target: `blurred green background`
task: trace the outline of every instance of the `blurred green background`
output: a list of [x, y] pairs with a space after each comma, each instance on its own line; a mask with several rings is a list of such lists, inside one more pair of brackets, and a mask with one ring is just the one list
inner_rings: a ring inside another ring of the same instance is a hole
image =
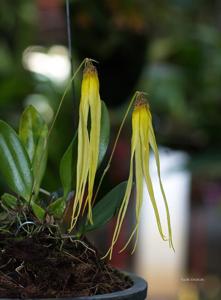
[[[70, 0], [73, 59], [74, 71], [84, 57], [89, 57], [98, 61], [101, 96], [110, 109], [112, 128], [117, 128], [130, 98], [136, 90], [142, 90], [148, 93], [158, 142], [166, 147], [185, 151], [191, 158], [185, 167], [192, 173], [191, 207], [199, 206], [205, 208], [208, 194], [212, 195], [215, 210], [221, 212], [221, 140], [220, 136], [221, 130], [221, 2], [217, 0], [170, 0], [166, 1], [152, 0]], [[65, 2], [60, 0], [0, 0], [0, 118], [5, 120], [17, 128], [20, 114], [26, 105], [32, 103], [43, 115], [47, 121], [51, 122], [64, 90], [70, 77], [70, 61], [68, 57]], [[74, 134], [77, 116], [77, 104], [79, 99], [81, 73], [74, 85], [74, 100], [72, 92], [68, 94], [52, 133], [48, 167], [43, 185], [51, 191], [56, 190], [60, 185], [57, 174], [60, 158]], [[124, 130], [118, 151], [118, 158], [126, 158], [124, 163], [114, 179], [127, 179], [127, 161], [129, 154], [129, 131]], [[216, 271], [220, 274], [221, 270]]]

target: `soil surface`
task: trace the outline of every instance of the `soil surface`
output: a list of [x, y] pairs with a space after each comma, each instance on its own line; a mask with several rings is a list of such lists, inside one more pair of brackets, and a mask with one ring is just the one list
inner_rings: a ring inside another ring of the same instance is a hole
[[89, 296], [123, 290], [132, 286], [131, 280], [126, 276], [114, 269], [103, 260], [101, 260], [97, 251], [89, 244], [87, 240], [72, 240], [67, 236], [62, 238], [57, 238], [43, 232], [31, 237], [21, 238], [16, 238], [0, 234], [0, 298], [39, 298], [62, 297]]

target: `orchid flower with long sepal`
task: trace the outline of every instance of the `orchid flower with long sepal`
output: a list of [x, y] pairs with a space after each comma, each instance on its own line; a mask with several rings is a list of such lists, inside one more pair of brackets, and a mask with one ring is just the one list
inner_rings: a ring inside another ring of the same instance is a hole
[[[100, 135], [101, 104], [101, 101], [99, 93], [99, 81], [97, 71], [91, 60], [86, 59], [81, 89], [81, 98], [79, 108], [78, 142], [77, 172], [76, 187], [75, 197], [73, 207], [71, 222], [70, 231], [74, 228], [82, 210], [88, 207], [88, 219], [92, 224], [92, 207], [91, 202], [92, 202], [94, 182], [98, 165]], [[87, 187], [86, 202], [83, 205], [86, 188]], [[89, 125], [89, 112], [90, 114], [90, 126]], [[88, 126], [90, 129], [89, 133]]]
[[[163, 187], [160, 172], [160, 162], [157, 144], [156, 141], [152, 124], [152, 119], [148, 104], [143, 93], [138, 92], [136, 95], [135, 106], [132, 115], [132, 128], [131, 151], [130, 165], [129, 176], [125, 194], [118, 212], [116, 224], [110, 248], [105, 256], [107, 256], [111, 259], [114, 246], [117, 242], [128, 207], [129, 202], [132, 191], [134, 172], [134, 164], [135, 166], [136, 192], [136, 224], [127, 242], [121, 251], [123, 251], [129, 244], [134, 236], [136, 236], [134, 247], [132, 253], [135, 251], [138, 239], [138, 233], [140, 221], [141, 209], [143, 201], [143, 189], [144, 179], [146, 184], [150, 199], [154, 212], [159, 232], [163, 240], [169, 240], [169, 246], [174, 249], [172, 239], [172, 234], [170, 216], [167, 200]], [[168, 237], [167, 239], [164, 233], [162, 227], [159, 213], [149, 170], [149, 166], [150, 146], [152, 149], [155, 157], [160, 187], [164, 202], [167, 217]]]

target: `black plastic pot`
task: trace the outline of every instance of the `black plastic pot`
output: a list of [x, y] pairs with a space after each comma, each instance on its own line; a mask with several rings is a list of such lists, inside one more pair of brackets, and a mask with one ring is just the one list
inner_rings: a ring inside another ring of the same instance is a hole
[[[142, 300], [146, 299], [147, 293], [147, 284], [145, 280], [133, 274], [128, 274], [134, 283], [134, 285], [130, 288], [123, 291], [116, 292], [107, 294], [91, 296], [89, 297], [82, 297], [72, 298], [70, 299], [77, 300], [99, 300], [103, 299], [110, 300]], [[61, 299], [55, 299], [58, 300], [63, 300]]]
[[[108, 300], [142, 300], [147, 299], [147, 284], [145, 280], [133, 274], [128, 274], [134, 283], [134, 284], [131, 288], [125, 289], [127, 290], [112, 293], [100, 295], [91, 296], [87, 297], [83, 297], [55, 298], [47, 298], [41, 299], [37, 298], [28, 300], [80, 300], [99, 300], [103, 299]], [[0, 298], [0, 300], [2, 299], [7, 300], [19, 300], [14, 298], [12, 298], [14, 299], [4, 298]]]

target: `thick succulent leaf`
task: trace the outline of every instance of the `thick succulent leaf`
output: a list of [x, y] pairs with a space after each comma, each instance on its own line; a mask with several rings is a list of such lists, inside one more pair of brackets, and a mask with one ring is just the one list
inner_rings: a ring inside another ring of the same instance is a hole
[[47, 162], [48, 151], [46, 143], [46, 138], [48, 133], [48, 129], [46, 125], [45, 126], [42, 130], [42, 136], [39, 140], [39, 142], [36, 148], [36, 150], [33, 162], [32, 163], [33, 172], [34, 176], [34, 193], [35, 197], [37, 197], [41, 183], [42, 180], [45, 173], [46, 166]]
[[102, 161], [106, 153], [109, 142], [110, 130], [110, 120], [108, 111], [106, 106], [104, 102], [102, 100], [101, 113], [101, 118], [100, 141], [99, 154], [98, 163], [100, 164]]
[[15, 131], [6, 123], [4, 121], [0, 121], [0, 170], [6, 182], [11, 189], [16, 193], [22, 197], [27, 201], [29, 201], [31, 196], [33, 184], [33, 177], [31, 169], [31, 164], [27, 153], [25, 149], [19, 139]]
[[83, 233], [94, 230], [101, 227], [102, 226], [108, 222], [115, 214], [118, 210], [121, 204], [126, 190], [127, 182], [127, 181], [121, 183], [114, 188], [99, 201], [94, 207], [92, 211], [93, 224], [89, 223], [91, 222], [86, 221], [86, 224], [81, 224], [79, 231], [81, 233]]
[[56, 218], [61, 218], [63, 215], [65, 208], [65, 204], [64, 197], [60, 197], [50, 204], [47, 208], [48, 213], [52, 215]]
[[20, 121], [19, 128], [19, 136], [25, 147], [28, 153], [31, 163], [33, 160], [35, 155], [36, 147], [41, 136], [42, 127], [46, 124], [36, 109], [31, 105], [26, 108], [22, 114]]
[[6, 193], [5, 193], [1, 196], [1, 200], [2, 204], [8, 208], [12, 209], [16, 207], [17, 203], [17, 198], [14, 196], [10, 194]]
[[47, 143], [48, 129], [47, 125], [41, 116], [36, 109], [32, 106], [28, 106], [23, 113], [20, 122], [19, 130], [19, 134], [20, 138], [28, 153], [32, 166], [33, 173], [34, 179], [34, 188], [35, 196], [37, 196], [39, 190], [40, 184], [44, 174], [46, 166], [47, 158]]
[[66, 151], [63, 156], [60, 163], [60, 177], [63, 189], [64, 201], [66, 200], [68, 193], [72, 190], [74, 185], [75, 185], [76, 179], [76, 173], [77, 153], [77, 132], [74, 137]]
[[31, 204], [32, 210], [35, 216], [41, 221], [43, 221], [45, 216], [45, 210], [40, 206], [33, 202]]

